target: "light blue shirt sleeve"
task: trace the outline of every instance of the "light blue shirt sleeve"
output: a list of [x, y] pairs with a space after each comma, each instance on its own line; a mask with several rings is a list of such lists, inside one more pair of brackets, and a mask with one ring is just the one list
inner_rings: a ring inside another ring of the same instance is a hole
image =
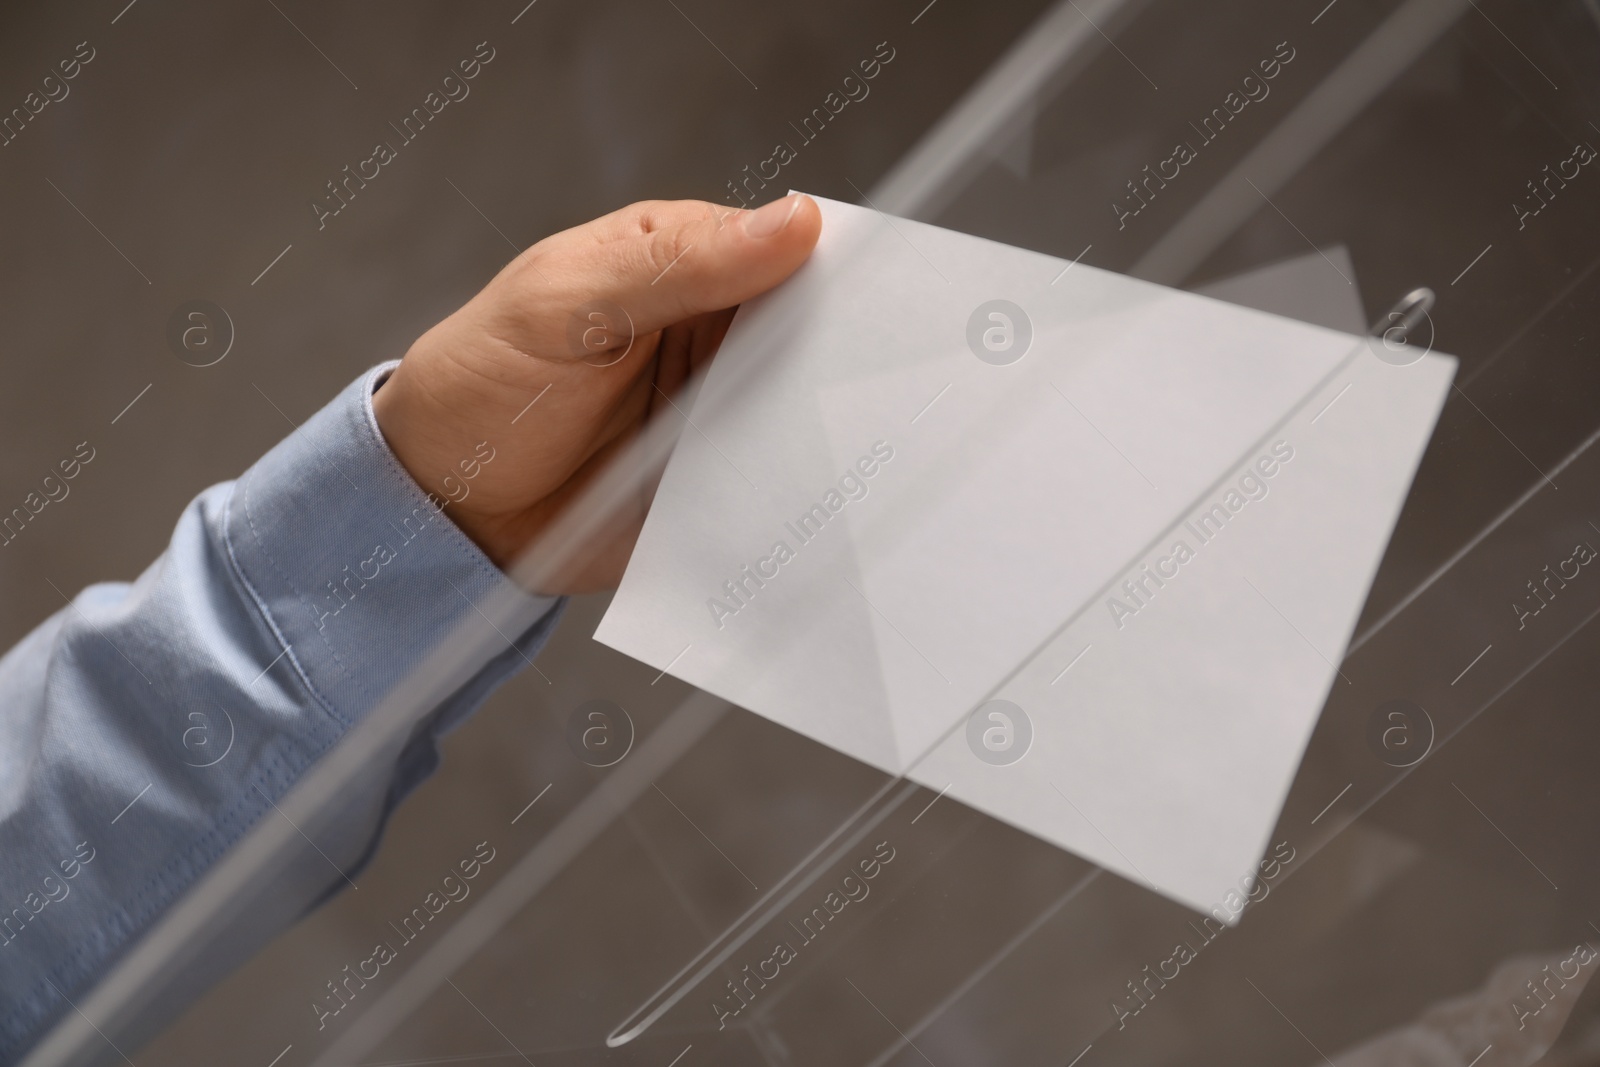
[[[11, 1062], [42, 1035], [177, 899], [447, 634], [462, 624], [482, 624], [474, 604], [512, 584], [399, 465], [377, 427], [370, 397], [394, 364], [370, 370], [235, 481], [208, 488], [183, 512], [166, 551], [134, 583], [92, 585], [0, 659], [0, 1062]], [[471, 712], [492, 688], [530, 661], [555, 624], [561, 602], [516, 591], [516, 625], [482, 653], [473, 679], [435, 711], [391, 765], [373, 769], [367, 795], [337, 820], [339, 840], [319, 842], [330, 860], [312, 878], [285, 878], [284, 923], [340, 887], [373, 850], [385, 816], [438, 762], [436, 738]]]

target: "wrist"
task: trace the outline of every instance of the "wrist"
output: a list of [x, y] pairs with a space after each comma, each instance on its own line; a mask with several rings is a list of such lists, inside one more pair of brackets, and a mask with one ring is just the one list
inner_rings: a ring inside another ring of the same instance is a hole
[[503, 531], [504, 522], [465, 504], [471, 494], [473, 480], [497, 453], [487, 441], [472, 443], [445, 438], [440, 429], [459, 424], [436, 398], [415, 386], [403, 363], [375, 385], [371, 406], [381, 435], [399, 464], [425, 494], [436, 502], [444, 514], [499, 567], [504, 568], [514, 557], [518, 548]]

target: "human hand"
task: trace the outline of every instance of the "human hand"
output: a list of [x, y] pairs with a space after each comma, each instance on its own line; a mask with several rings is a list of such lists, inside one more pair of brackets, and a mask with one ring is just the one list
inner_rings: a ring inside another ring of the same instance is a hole
[[[821, 212], [810, 198], [796, 194], [750, 212], [696, 201], [644, 201], [544, 239], [519, 256], [468, 303], [419, 338], [373, 399], [379, 426], [397, 458], [423, 489], [446, 499], [446, 513], [498, 565], [505, 567], [567, 507], [721, 343], [737, 305], [785, 280], [808, 257], [821, 231]], [[648, 501], [640, 499], [637, 514], [623, 517], [622, 530], [542, 593], [575, 593], [615, 587], [632, 548]], [[602, 302], [624, 310], [632, 328], [611, 310], [590, 314]]]

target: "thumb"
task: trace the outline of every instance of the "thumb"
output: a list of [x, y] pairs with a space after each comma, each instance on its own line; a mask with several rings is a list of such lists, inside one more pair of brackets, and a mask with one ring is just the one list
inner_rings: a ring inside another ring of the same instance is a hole
[[605, 242], [595, 280], [601, 295], [627, 311], [637, 334], [650, 333], [703, 313], [731, 307], [775, 287], [797, 269], [811, 253], [821, 232], [821, 213], [814, 201], [802, 194], [792, 194], [753, 211], [731, 210], [707, 204], [687, 219], [681, 211], [662, 219], [641, 215], [639, 228]]

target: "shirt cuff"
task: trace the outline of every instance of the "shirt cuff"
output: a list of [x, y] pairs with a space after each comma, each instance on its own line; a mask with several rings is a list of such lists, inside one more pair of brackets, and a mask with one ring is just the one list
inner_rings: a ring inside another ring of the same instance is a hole
[[[425, 492], [399, 463], [382, 436], [372, 405], [372, 394], [398, 363], [394, 361], [371, 369], [260, 460], [236, 483], [224, 522], [228, 551], [245, 587], [285, 648], [284, 657], [327, 711], [346, 727], [354, 724], [451, 632], [470, 620], [480, 627], [488, 620], [477, 604], [496, 604], [494, 627], [504, 642], [484, 650], [481, 662], [496, 678], [477, 677], [469, 687], [477, 698], [528, 661], [521, 648], [546, 634], [560, 598], [531, 595], [514, 584], [442, 511], [443, 498]], [[458, 707], [445, 719], [458, 720], [466, 709]]]

